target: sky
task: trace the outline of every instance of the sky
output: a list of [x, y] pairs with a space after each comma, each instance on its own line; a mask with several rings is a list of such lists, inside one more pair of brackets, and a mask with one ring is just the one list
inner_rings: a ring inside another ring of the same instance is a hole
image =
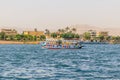
[[79, 24], [85, 24], [92, 25], [100, 27], [116, 27], [116, 28], [120, 27], [120, 0], [0, 0], [0, 28], [14, 28], [19, 30], [23, 30], [25, 29], [27, 30], [37, 28], [42, 30], [47, 28], [50, 29], [62, 28], [67, 26]]

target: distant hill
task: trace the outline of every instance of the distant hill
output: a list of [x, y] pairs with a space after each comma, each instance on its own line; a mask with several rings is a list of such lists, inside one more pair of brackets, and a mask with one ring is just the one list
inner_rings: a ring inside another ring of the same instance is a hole
[[103, 31], [108, 31], [109, 33], [109, 35], [111, 35], [115, 36], [120, 35], [120, 28], [102, 28], [94, 26], [86, 25], [87, 24], [83, 25], [73, 25], [69, 27], [73, 27], [77, 29], [77, 33], [82, 34], [87, 31], [90, 30]]
[[109, 31], [109, 34], [112, 35], [116, 36], [120, 36], [120, 28], [106, 28], [105, 30]]

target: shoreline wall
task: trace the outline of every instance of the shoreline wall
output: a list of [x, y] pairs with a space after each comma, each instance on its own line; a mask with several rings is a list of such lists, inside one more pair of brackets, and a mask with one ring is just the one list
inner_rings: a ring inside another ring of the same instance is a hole
[[19, 41], [1, 41], [0, 39], [0, 44], [39, 44], [41, 42], [39, 41], [23, 41], [25, 42]]

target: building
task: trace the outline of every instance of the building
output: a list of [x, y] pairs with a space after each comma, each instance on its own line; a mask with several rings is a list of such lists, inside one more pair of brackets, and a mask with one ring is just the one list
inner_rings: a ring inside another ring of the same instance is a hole
[[14, 29], [1, 29], [1, 32], [4, 32], [6, 36], [7, 35], [17, 35], [17, 31]]
[[109, 36], [107, 31], [99, 31], [101, 32], [97, 32], [97, 36], [100, 36], [101, 35], [106, 37]]
[[88, 31], [90, 34], [91, 38], [97, 37], [96, 36], [96, 31], [94, 30], [90, 30]]
[[107, 37], [108, 36], [108, 32], [106, 31], [100, 31], [96, 32], [95, 30], [89, 30], [88, 33], [89, 31], [90, 35], [92, 38], [97, 37], [101, 35]]
[[44, 31], [37, 31], [37, 29], [33, 30], [35, 31], [23, 31], [23, 34], [26, 35], [38, 36], [39, 38], [40, 35], [44, 35]]

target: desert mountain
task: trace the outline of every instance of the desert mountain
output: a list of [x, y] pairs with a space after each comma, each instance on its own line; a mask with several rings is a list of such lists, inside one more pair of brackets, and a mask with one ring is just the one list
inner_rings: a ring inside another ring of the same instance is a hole
[[74, 25], [70, 26], [73, 27], [77, 29], [77, 33], [82, 34], [87, 31], [90, 30], [103, 31], [108, 31], [109, 33], [109, 35], [117, 36], [120, 35], [120, 28], [102, 28], [94, 26], [86, 25], [87, 24], [83, 25]]

